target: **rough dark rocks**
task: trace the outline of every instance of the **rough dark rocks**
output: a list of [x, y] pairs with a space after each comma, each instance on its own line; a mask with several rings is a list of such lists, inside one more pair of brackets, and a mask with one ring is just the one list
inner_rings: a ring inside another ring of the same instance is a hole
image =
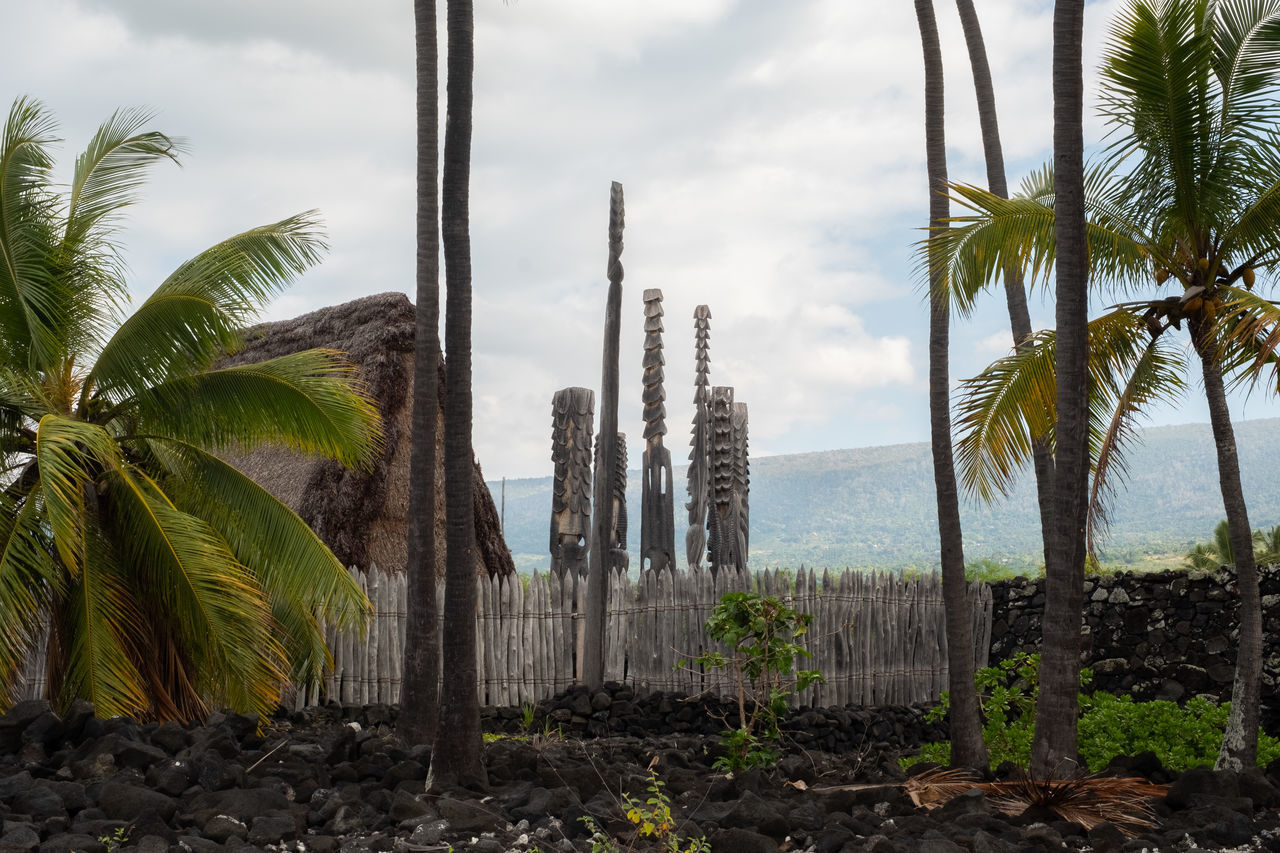
[[[1280, 766], [1236, 774], [1199, 770], [1173, 775], [1148, 754], [1117, 759], [1108, 770], [1174, 783], [1168, 796], [1155, 805], [1159, 823], [1134, 840], [1105, 824], [1087, 831], [1048, 812], [1011, 819], [997, 814], [979, 792], [964, 794], [934, 812], [917, 809], [904, 794], [896, 758], [901, 749], [946, 733], [921, 719], [920, 709], [800, 709], [789, 718], [778, 764], [728, 777], [713, 771], [723, 704], [668, 694], [644, 696], [616, 683], [594, 692], [572, 691], [538, 706], [534, 734], [512, 731], [485, 746], [490, 790], [429, 795], [423, 790], [429, 755], [395, 740], [395, 708], [324, 708], [266, 719], [218, 715], [206, 725], [189, 728], [91, 720], [82, 706], [60, 721], [41, 703], [21, 705], [0, 720], [6, 750], [0, 750], [0, 853], [104, 852], [119, 830], [123, 850], [170, 853], [411, 851], [424, 848], [487, 851], [583, 851], [591, 848], [585, 815], [625, 841], [631, 831], [622, 804], [627, 796], [646, 802], [650, 761], [664, 782], [679, 833], [706, 836], [713, 850], [918, 853], [1068, 851], [1280, 849]], [[521, 717], [503, 708], [484, 714], [491, 729], [508, 731]], [[566, 735], [545, 733], [542, 720], [566, 719]], [[577, 724], [572, 709], [586, 701], [592, 715]], [[648, 727], [665, 732], [640, 738], [627, 733]]]

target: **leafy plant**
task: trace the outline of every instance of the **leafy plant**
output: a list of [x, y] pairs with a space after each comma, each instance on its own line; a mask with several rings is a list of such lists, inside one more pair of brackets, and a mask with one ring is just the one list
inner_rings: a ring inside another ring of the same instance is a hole
[[116, 853], [129, 839], [129, 831], [130, 827], [120, 826], [115, 829], [111, 834], [100, 836], [96, 839], [106, 847], [107, 853]]
[[[807, 632], [813, 617], [788, 607], [774, 597], [745, 592], [731, 592], [723, 595], [706, 624], [708, 636], [729, 647], [729, 653], [709, 652], [698, 657], [694, 663], [708, 669], [727, 670], [735, 686], [738, 706], [738, 729], [723, 732], [726, 755], [716, 762], [717, 768], [731, 771], [771, 763], [778, 754], [766, 744], [779, 736], [778, 724], [787, 707], [787, 697], [813, 684], [826, 682], [818, 670], [795, 670], [797, 659], [810, 657], [810, 653], [798, 642]], [[683, 660], [678, 666], [688, 666]]]
[[[1038, 696], [1040, 655], [1022, 652], [991, 667], [980, 668], [975, 675], [984, 722], [983, 735], [988, 750], [990, 763], [994, 766], [1010, 761], [1024, 768], [1028, 766], [1035, 723], [1035, 709]], [[927, 760], [947, 765], [950, 759], [950, 744], [927, 744], [917, 756], [904, 760], [904, 766]], [[942, 692], [939, 703], [926, 714], [926, 719], [936, 721], [944, 718], [949, 709], [949, 692]], [[1092, 678], [1092, 671], [1086, 668], [1081, 671], [1081, 684], [1087, 684]]]
[[[1101, 770], [1114, 756], [1153, 752], [1165, 768], [1179, 772], [1202, 765], [1213, 766], [1219, 751], [1230, 708], [1230, 703], [1218, 704], [1202, 697], [1194, 697], [1181, 707], [1174, 702], [1162, 701], [1135, 702], [1132, 697], [1098, 692], [1084, 700], [1085, 709], [1079, 724], [1079, 748], [1091, 772]], [[1280, 755], [1280, 741], [1259, 731], [1258, 766], [1265, 766]]]
[[660, 848], [670, 853], [710, 853], [710, 846], [704, 837], [683, 838], [679, 835], [669, 796], [665, 792], [665, 783], [658, 777], [652, 763], [648, 772], [649, 780], [647, 788], [649, 796], [642, 801], [626, 793], [622, 799], [623, 816], [630, 826], [630, 837], [625, 843], [610, 837], [591, 815], [579, 818], [592, 834], [590, 840], [592, 853], [621, 853], [635, 850], [642, 841], [651, 839], [659, 844]]
[[[1113, 757], [1152, 751], [1166, 768], [1179, 772], [1201, 765], [1214, 765], [1231, 705], [1220, 705], [1202, 697], [1191, 698], [1184, 707], [1168, 701], [1137, 702], [1130, 696], [1116, 696], [1102, 691], [1080, 695], [1081, 716], [1078, 725], [1078, 748], [1091, 772], [1102, 770]], [[983, 732], [993, 767], [1008, 760], [1023, 768], [1028, 767], [1038, 685], [1039, 656], [1024, 653], [979, 671], [975, 678], [986, 717]], [[900, 760], [903, 767], [926, 761], [945, 765], [950, 763], [950, 744], [943, 742], [922, 745], [917, 755]], [[1280, 741], [1259, 732], [1258, 762], [1261, 767], [1280, 756]], [[950, 706], [945, 692], [940, 702], [925, 717], [931, 720], [942, 720]], [[1082, 669], [1082, 685], [1090, 682], [1092, 673]]]

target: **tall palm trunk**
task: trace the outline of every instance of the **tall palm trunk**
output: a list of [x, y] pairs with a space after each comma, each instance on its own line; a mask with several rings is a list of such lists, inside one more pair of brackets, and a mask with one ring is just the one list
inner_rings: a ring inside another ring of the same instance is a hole
[[432, 743], [438, 722], [439, 678], [439, 635], [437, 615], [435, 517], [436, 495], [435, 478], [438, 413], [439, 311], [438, 112], [438, 59], [435, 0], [415, 0], [416, 65], [417, 189], [416, 326], [409, 496], [406, 628], [399, 734], [411, 743]]
[[[956, 0], [971, 64], [990, 192], [1007, 199], [1008, 189], [992, 80], [980, 24], [972, 0]], [[1010, 264], [1004, 271], [1005, 293], [1014, 347], [1020, 349], [1030, 348], [1032, 330], [1023, 277], [1020, 268]], [[1051, 517], [1051, 483], [1053, 464], [1051, 453], [1045, 441], [1037, 440], [1033, 446], [1033, 467], [1036, 478], [1043, 541], [1047, 551], [1049, 521]]]
[[1262, 668], [1262, 626], [1259, 585], [1250, 524], [1242, 489], [1234, 431], [1231, 423], [1218, 352], [1208, 322], [1192, 321], [1190, 328], [1193, 345], [1201, 360], [1203, 381], [1216, 448], [1220, 485], [1236, 572], [1239, 597], [1239, 637], [1230, 712], [1223, 741], [1216, 763], [1218, 769], [1238, 769], [1255, 766], [1260, 715], [1260, 687]]
[[1053, 27], [1053, 59], [1056, 276], [1057, 382], [1057, 448], [1053, 481], [1053, 515], [1046, 558], [1046, 603], [1043, 623], [1041, 681], [1031, 759], [1031, 772], [1041, 778], [1077, 773], [1077, 726], [1085, 538], [1089, 473], [1087, 339], [1087, 309], [1088, 259], [1086, 250], [1083, 167], [1083, 91], [1082, 46], [1084, 0], [1056, 0]]
[[437, 731], [431, 765], [431, 784], [436, 787], [483, 784], [476, 651], [477, 591], [473, 493], [471, 338], [472, 285], [469, 234], [469, 178], [472, 126], [474, 50], [473, 0], [447, 0], [447, 110], [442, 191], [442, 233], [446, 272], [446, 399], [445, 410], [446, 584], [444, 613], [443, 650], [446, 669], [441, 698], [441, 717], [450, 723]]
[[[940, 271], [930, 273], [929, 392], [931, 440], [938, 519], [948, 661], [952, 757], [955, 766], [981, 767], [987, 765], [974, 678], [975, 663], [971, 616], [967, 598], [961, 522], [953, 456], [950, 414], [949, 351], [949, 324], [950, 308], [942, 286]], [[946, 189], [945, 110], [943, 64], [932, 0], [916, 0], [915, 9], [921, 36], [925, 73], [925, 120], [931, 233], [946, 226], [949, 210]]]

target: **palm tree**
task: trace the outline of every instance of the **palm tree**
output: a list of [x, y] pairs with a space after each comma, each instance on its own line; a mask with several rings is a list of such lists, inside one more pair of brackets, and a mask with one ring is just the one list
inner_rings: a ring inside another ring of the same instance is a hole
[[[995, 195], [1008, 198], [1008, 190], [992, 80], [980, 23], [972, 0], [956, 0], [971, 65], [983, 144], [989, 191]], [[1010, 263], [1003, 272], [1005, 294], [1014, 348], [1026, 350], [1031, 344], [1032, 329], [1021, 270]], [[1042, 538], [1048, 535], [1048, 526], [1051, 515], [1051, 484], [1053, 461], [1050, 449], [1041, 442], [1035, 442], [1032, 448], [1033, 469], [1036, 477], [1038, 503], [1041, 517]]]
[[447, 0], [447, 108], [442, 189], [442, 232], [446, 271], [446, 402], [445, 406], [446, 586], [444, 607], [443, 652], [446, 669], [441, 696], [441, 719], [449, 719], [449, 727], [438, 729], [430, 769], [433, 786], [471, 785], [483, 782], [484, 771], [480, 761], [481, 738], [477, 689], [476, 636], [477, 590], [475, 572], [475, 534], [474, 530], [471, 365], [471, 267], [469, 233], [469, 183], [472, 124], [474, 51], [474, 16], [472, 0]]
[[1055, 197], [1057, 208], [1053, 229], [1056, 246], [1057, 411], [1051, 523], [1046, 552], [1046, 602], [1043, 623], [1041, 681], [1030, 769], [1042, 778], [1058, 776], [1076, 757], [1081, 613], [1083, 605], [1084, 536], [1089, 468], [1088, 421], [1087, 312], [1089, 272], [1085, 236], [1082, 109], [1083, 99], [1082, 47], [1084, 0], [1056, 0], [1053, 30], [1053, 61]]
[[[950, 412], [949, 352], [949, 308], [938, 278], [941, 271], [936, 269], [930, 275], [929, 391], [931, 440], [938, 519], [946, 637], [948, 648], [948, 683], [950, 702], [952, 761], [956, 766], [986, 767], [987, 759], [974, 676], [975, 670], [974, 648], [963, 553], [963, 540], [953, 454]], [[932, 0], [916, 0], [915, 9], [921, 36], [925, 73], [925, 120], [931, 232], [935, 235], [948, 217], [943, 63]]]
[[438, 385], [439, 343], [438, 60], [435, 0], [414, 0], [416, 45], [417, 171], [416, 324], [409, 497], [406, 626], [401, 709], [397, 730], [408, 742], [430, 744], [434, 739], [438, 722], [440, 664], [437, 610], [435, 521], [436, 515], [436, 446], [439, 409]]
[[[1218, 765], [1237, 768], [1255, 761], [1261, 653], [1261, 615], [1250, 533], [1223, 378], [1257, 377], [1276, 360], [1275, 347], [1280, 341], [1280, 308], [1252, 292], [1257, 275], [1280, 263], [1280, 158], [1275, 130], [1280, 108], [1274, 94], [1280, 75], [1280, 3], [1275, 0], [1133, 0], [1113, 26], [1103, 66], [1103, 103], [1114, 135], [1101, 166], [1089, 173], [1085, 196], [1089, 258], [1096, 279], [1128, 295], [1151, 283], [1180, 285], [1180, 293], [1123, 303], [1112, 310], [1146, 326], [1151, 339], [1186, 324], [1198, 360], [1214, 433], [1220, 480], [1240, 590], [1241, 629], [1231, 715]], [[969, 299], [1002, 263], [1014, 262], [1036, 275], [1067, 258], [1052, 230], [1069, 197], [1038, 194], [1006, 202], [974, 188], [953, 188], [977, 212], [964, 227], [950, 229], [945, 237], [954, 298]]]
[[1273, 564], [1280, 560], [1280, 524], [1267, 530], [1263, 529], [1255, 530], [1253, 536], [1255, 563], [1259, 565]]
[[149, 115], [119, 111], [101, 126], [77, 161], [67, 197], [53, 191], [51, 149], [56, 125], [39, 102], [18, 98], [9, 112], [0, 144], [0, 571], [0, 685], [6, 693], [45, 625], [49, 632], [49, 696], [60, 710], [79, 698], [93, 702], [97, 715], [185, 720], [199, 719], [215, 704], [246, 712], [270, 712], [289, 679], [317, 679], [330, 661], [316, 617], [349, 627], [367, 623], [369, 603], [323, 543], [292, 511], [213, 452], [275, 444], [360, 465], [372, 463], [380, 442], [376, 409], [355, 384], [351, 365], [333, 351], [313, 350], [254, 364], [214, 369], [215, 359], [238, 343], [240, 331], [264, 303], [320, 258], [324, 245], [314, 213], [302, 214], [231, 237], [183, 263], [131, 315], [115, 228], [152, 164], [178, 157], [180, 146], [164, 134], [143, 130]]
[[[1228, 522], [1224, 519], [1215, 526], [1212, 540], [1207, 543], [1198, 543], [1184, 557], [1185, 563], [1191, 568], [1206, 570], [1216, 570], [1222, 566], [1234, 564], [1234, 558]], [[1259, 536], [1260, 531], [1254, 535]]]
[[[1184, 555], [1184, 564], [1190, 568], [1205, 570], [1216, 570], [1223, 566], [1234, 565], [1235, 561], [1228, 522], [1224, 519], [1215, 526], [1211, 540], [1205, 543], [1198, 543]], [[1255, 565], [1263, 565], [1275, 562], [1280, 554], [1280, 525], [1267, 530], [1261, 529], [1252, 532], [1252, 546]]]

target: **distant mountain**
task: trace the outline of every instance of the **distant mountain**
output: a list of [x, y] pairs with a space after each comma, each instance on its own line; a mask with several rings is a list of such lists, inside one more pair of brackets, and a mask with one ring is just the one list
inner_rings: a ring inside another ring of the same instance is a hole
[[[847, 567], [928, 568], [937, 565], [938, 551], [930, 450], [926, 442], [758, 458], [751, 461], [750, 513], [751, 517], [750, 562], [754, 567]], [[1127, 454], [1129, 476], [1113, 507], [1111, 529], [1102, 553], [1103, 561], [1130, 562], [1141, 555], [1180, 552], [1209, 537], [1215, 524], [1225, 516], [1218, 486], [1213, 437], [1207, 423], [1144, 429]], [[1014, 565], [1037, 565], [1042, 562], [1033, 475], [1027, 470], [1011, 496], [987, 507], [969, 500], [962, 508], [966, 559], [996, 558]], [[1255, 528], [1280, 524], [1280, 418], [1236, 423], [1236, 434], [1250, 521]], [[552, 477], [505, 481], [506, 540], [521, 571], [548, 567]], [[640, 473], [629, 473], [628, 504], [632, 521], [628, 535], [632, 567], [638, 567]], [[676, 468], [676, 555], [684, 565], [685, 469]], [[501, 482], [489, 483], [496, 502], [501, 500]]]

